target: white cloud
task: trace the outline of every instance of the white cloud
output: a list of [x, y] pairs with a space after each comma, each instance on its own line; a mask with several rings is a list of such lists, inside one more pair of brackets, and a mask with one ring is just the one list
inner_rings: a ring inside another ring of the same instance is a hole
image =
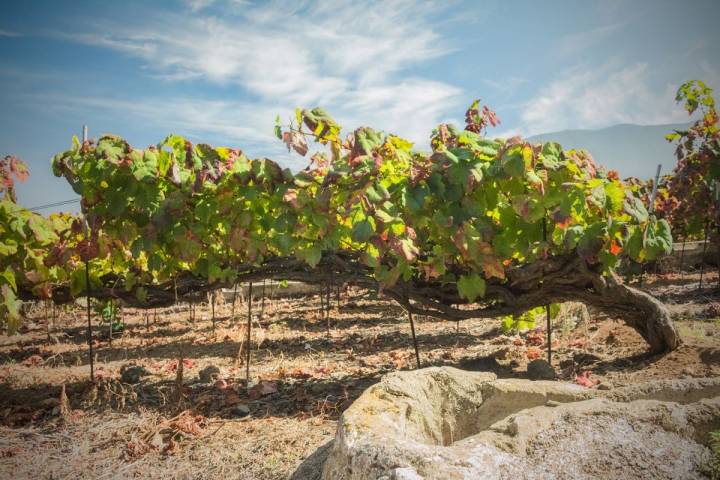
[[603, 40], [608, 38], [620, 29], [626, 25], [623, 23], [617, 23], [586, 30], [567, 34], [560, 38], [558, 44], [552, 52], [562, 56], [568, 56], [583, 52], [596, 45]]
[[612, 62], [604, 67], [590, 69], [579, 67], [567, 71], [562, 78], [552, 82], [526, 104], [521, 115], [522, 123], [521, 130], [528, 135], [551, 132], [568, 128], [600, 128], [619, 123], [648, 124], [661, 124], [687, 121], [687, 116], [681, 107], [675, 105], [674, 98], [677, 85], [666, 84], [658, 87], [653, 82], [653, 73], [647, 64], [640, 63], [619, 67]]
[[222, 84], [236, 84], [259, 96], [286, 99], [294, 102], [331, 100], [334, 96], [352, 89], [385, 82], [390, 74], [448, 53], [449, 49], [424, 16], [430, 9], [403, 1], [360, 5], [350, 2], [329, 4], [316, 3], [300, 9], [295, 3], [278, 2], [245, 8], [240, 15], [227, 18], [197, 15], [191, 17], [164, 13], [135, 23], [101, 24], [96, 32], [60, 36], [78, 42], [114, 49], [145, 60], [147, 67], [166, 79], [202, 79]]
[[7, 30], [0, 29], [0, 37], [16, 37], [21, 36], [19, 33]]
[[201, 10], [215, 3], [215, 0], [182, 0], [191, 10], [191, 11], [196, 12]]
[[[230, 119], [226, 113], [231, 103], [234, 112], [274, 112], [261, 120], [256, 114], [232, 116], [232, 120], [248, 125], [253, 132], [271, 132], [263, 127], [274, 119], [274, 113], [296, 106], [323, 106], [352, 129], [360, 121], [404, 135], [416, 141], [427, 140], [431, 128], [460, 103], [461, 90], [450, 84], [405, 74], [408, 68], [447, 54], [452, 51], [432, 25], [432, 17], [441, 7], [431, 4], [416, 4], [410, 1], [359, 3], [350, 1], [327, 3], [277, 1], [254, 6], [226, 0], [187, 0], [186, 5], [197, 13], [191, 16], [149, 12], [145, 17], [120, 23], [102, 23], [94, 32], [60, 36], [70, 40], [115, 50], [140, 59], [151, 76], [166, 81], [204, 81], [237, 88], [239, 101], [225, 102], [222, 108], [210, 100], [193, 122], [223, 129], [222, 124]], [[204, 15], [209, 6], [223, 8], [227, 16]], [[186, 103], [172, 108], [192, 108]]]
[[191, 11], [195, 13], [214, 5], [221, 4], [226, 8], [231, 7], [239, 7], [244, 6], [248, 4], [248, 0], [226, 0], [222, 1], [214, 0], [181, 0]]

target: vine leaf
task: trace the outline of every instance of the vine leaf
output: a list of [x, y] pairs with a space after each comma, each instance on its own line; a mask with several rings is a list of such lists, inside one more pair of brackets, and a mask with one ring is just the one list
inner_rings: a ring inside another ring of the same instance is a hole
[[461, 297], [466, 299], [471, 303], [475, 301], [479, 297], [484, 297], [486, 288], [486, 284], [485, 280], [475, 273], [471, 274], [460, 276], [457, 282], [458, 293]]

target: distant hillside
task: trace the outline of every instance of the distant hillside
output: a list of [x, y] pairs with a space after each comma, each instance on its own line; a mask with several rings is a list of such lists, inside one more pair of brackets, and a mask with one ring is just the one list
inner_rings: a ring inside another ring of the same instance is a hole
[[675, 129], [686, 129], [689, 124], [674, 124], [646, 126], [627, 124], [621, 124], [597, 130], [567, 130], [532, 136], [528, 138], [533, 141], [558, 141], [564, 149], [577, 148], [583, 148], [589, 151], [597, 163], [608, 169], [617, 170], [622, 178], [629, 176], [648, 178], [654, 176], [657, 164], [662, 164], [662, 173], [669, 173], [674, 167], [676, 163], [673, 145], [667, 142], [663, 136]]

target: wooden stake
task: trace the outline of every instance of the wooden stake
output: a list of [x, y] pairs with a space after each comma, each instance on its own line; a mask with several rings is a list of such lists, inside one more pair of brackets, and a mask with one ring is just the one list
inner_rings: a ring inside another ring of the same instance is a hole
[[686, 238], [683, 238], [681, 250], [680, 263], [680, 273], [681, 281], [685, 280], [684, 279], [684, 272], [683, 267], [684, 261], [684, 257], [686, 242]]
[[709, 220], [705, 224], [704, 234], [703, 249], [701, 260], [700, 273], [700, 277], [699, 281], [698, 290], [702, 290], [703, 279], [705, 262], [705, 258], [708, 240]]
[[111, 317], [109, 321], [109, 332], [108, 330], [109, 337], [108, 335], [109, 342], [109, 346], [112, 346], [112, 342], [113, 338], [112, 335], [113, 317], [115, 312], [114, 309], [114, 304], [110, 303], [111, 307]]
[[85, 263], [86, 296], [87, 316], [87, 339], [89, 348], [90, 364], [90, 374], [91, 382], [94, 382], [94, 360], [92, 340], [91, 306], [90, 297], [90, 283], [89, 262], [86, 258]]
[[50, 329], [50, 325], [49, 308], [48, 301], [44, 301], [44, 305], [46, 328], [46, 332], [48, 343], [51, 341]]
[[[547, 353], [548, 363], [551, 364], [552, 356], [552, 347], [551, 343], [552, 329], [551, 318], [550, 305], [545, 303], [546, 317], [547, 341]], [[547, 242], [547, 231], [546, 218], [543, 216], [542, 231], [543, 242]], [[543, 274], [544, 277], [544, 271]]]
[[250, 370], [251, 348], [251, 336], [252, 314], [252, 290], [253, 286], [252, 282], [249, 282], [248, 295], [248, 304], [247, 327], [246, 352], [246, 384], [248, 391], [250, 388]]
[[213, 291], [211, 295], [211, 306], [212, 324], [212, 328], [213, 334], [215, 331], [215, 325], [216, 321], [215, 314], [215, 291]]
[[264, 319], [265, 298], [266, 294], [266, 281], [267, 280], [263, 279], [261, 294], [262, 299], [261, 300], [261, 308], [259, 320], [261, 326]]
[[183, 397], [182, 387], [183, 385], [184, 359], [184, 349], [181, 347], [179, 351], [178, 363], [177, 365], [175, 385], [176, 389], [176, 396], [177, 406], [180, 407]]
[[327, 331], [329, 337], [330, 335], [330, 317], [331, 303], [330, 305], [331, 297], [331, 286], [329, 282], [326, 285], [326, 300], [325, 305], [326, 309], [326, 313]]
[[550, 307], [549, 304], [545, 304], [546, 316], [547, 340], [548, 343], [547, 352], [548, 363], [551, 364], [552, 358], [552, 339], [551, 341], [552, 333], [552, 328]]
[[235, 310], [237, 294], [237, 283], [234, 283], [233, 290], [233, 297], [231, 309], [231, 315], [232, 323], [235, 323]]
[[[319, 298], [320, 296], [320, 319], [325, 321], [326, 317], [326, 312], [324, 303], [325, 299], [325, 284], [321, 284], [320, 289]], [[326, 323], [326, 333], [329, 337], [329, 324]]]
[[417, 342], [414, 322], [412, 313], [408, 308], [408, 317], [410, 322], [412, 339], [416, 358], [417, 369], [421, 368], [418, 344]]

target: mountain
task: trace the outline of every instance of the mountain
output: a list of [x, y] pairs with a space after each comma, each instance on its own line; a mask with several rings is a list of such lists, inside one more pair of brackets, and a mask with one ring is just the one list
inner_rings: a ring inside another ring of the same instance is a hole
[[658, 164], [662, 164], [662, 174], [670, 173], [676, 164], [674, 153], [674, 146], [665, 140], [664, 136], [676, 129], [687, 129], [690, 123], [682, 124], [653, 125], [647, 126], [628, 124], [621, 124], [597, 130], [566, 130], [527, 137], [529, 140], [538, 142], [555, 141], [561, 144], [564, 149], [582, 148], [590, 152], [597, 164], [609, 169], [617, 170], [622, 178], [633, 176], [641, 178], [650, 178], [654, 176]]

